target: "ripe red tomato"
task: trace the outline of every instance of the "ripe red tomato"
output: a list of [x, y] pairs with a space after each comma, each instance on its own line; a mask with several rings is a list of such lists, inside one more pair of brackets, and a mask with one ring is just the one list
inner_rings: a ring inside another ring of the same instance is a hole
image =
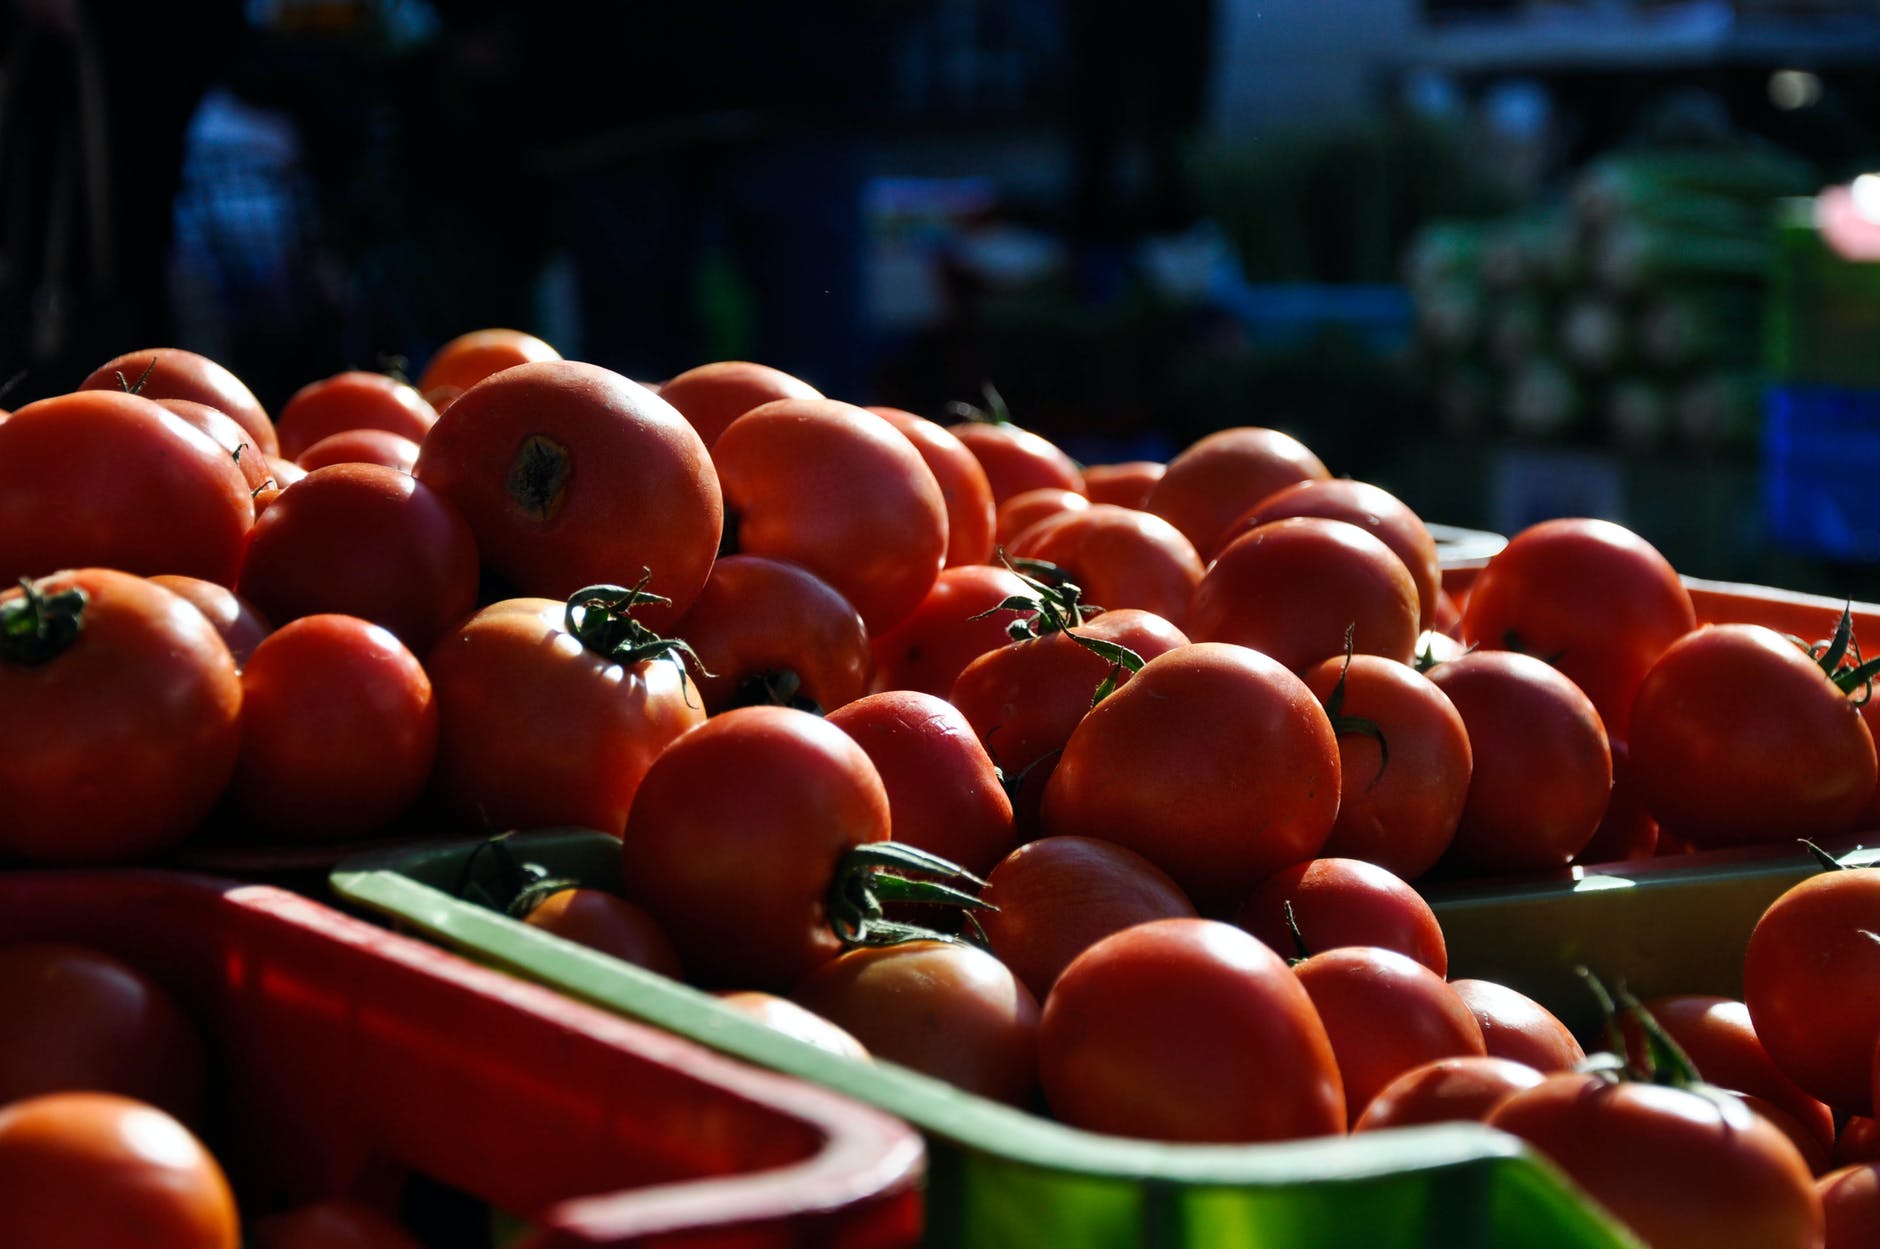
[[774, 702], [827, 711], [843, 706], [866, 692], [874, 661], [861, 615], [833, 587], [806, 569], [792, 563], [755, 555], [730, 555], [717, 558], [700, 593], [673, 628], [699, 658], [697, 684], [709, 713], [751, 703]]
[[1311, 857], [1321, 849], [1336, 816], [1339, 790], [1338, 746], [1325, 712], [1301, 680], [1265, 654], [1227, 643], [1195, 643], [1160, 654], [1089, 712], [1073, 730], [1045, 787], [1041, 816], [1047, 833], [1095, 836], [1133, 848], [1169, 873], [1206, 914], [1235, 905], [1263, 878], [1281, 867]]
[[336, 432], [318, 440], [302, 451], [296, 462], [309, 471], [332, 464], [351, 463], [378, 464], [408, 473], [414, 468], [420, 449], [419, 443], [400, 434], [378, 429], [356, 429]]
[[1008, 421], [965, 420], [944, 427], [972, 452], [987, 476], [995, 506], [1022, 492], [1044, 486], [1082, 492], [1082, 474], [1075, 461], [1050, 439]]
[[999, 504], [995, 513], [995, 540], [998, 545], [1009, 548], [1014, 540], [1033, 526], [1049, 518], [1065, 513], [1087, 509], [1090, 501], [1079, 491], [1050, 486], [1025, 490], [1009, 497]]
[[1142, 506], [1172, 522], [1207, 559], [1222, 548], [1225, 534], [1236, 521], [1274, 492], [1302, 480], [1328, 478], [1331, 474], [1315, 454], [1298, 439], [1275, 429], [1248, 426], [1224, 429], [1209, 433], [1173, 457]]
[[201, 822], [225, 787], [235, 766], [240, 736], [241, 685], [232, 656], [210, 622], [184, 599], [140, 577], [109, 569], [78, 569], [0, 592], [0, 705], [32, 731], [17, 734], [0, 756], [1, 853], [40, 862], [105, 862], [131, 858], [175, 845]]
[[448, 341], [437, 349], [420, 375], [415, 389], [439, 411], [477, 383], [498, 372], [520, 364], [561, 360], [560, 353], [544, 340], [525, 332], [503, 327], [494, 327], [467, 332]]
[[1571, 1031], [1546, 1007], [1521, 992], [1499, 982], [1473, 978], [1451, 980], [1451, 987], [1476, 1016], [1488, 1055], [1515, 1061], [1547, 1074], [1571, 1071], [1586, 1058], [1583, 1048]]
[[291, 461], [280, 457], [268, 456], [267, 461], [269, 472], [269, 482], [254, 497], [257, 517], [266, 509], [286, 486], [305, 477], [308, 471]]
[[1176, 1141], [1255, 1142], [1340, 1134], [1346, 1129], [1345, 1105], [1331, 1043], [1303, 985], [1279, 956], [1245, 931], [1213, 920], [1174, 918], [1132, 925], [1093, 944], [1065, 968], [1044, 1003], [1039, 1034], [1040, 1079], [1052, 1114], [1066, 1123], [1097, 1132]]
[[1866, 1162], [1880, 1162], [1880, 1122], [1869, 1116], [1848, 1115], [1842, 1122], [1836, 1136], [1832, 1159], [1834, 1166], [1846, 1166]]
[[1594, 836], [1573, 859], [1575, 864], [1602, 864], [1650, 858], [1659, 852], [1659, 826], [1643, 805], [1634, 776], [1629, 747], [1625, 741], [1614, 739], [1610, 741], [1614, 778], [1606, 812]]
[[238, 667], [245, 663], [255, 647], [272, 630], [272, 626], [254, 606], [225, 586], [198, 578], [172, 574], [158, 574], [148, 579], [183, 598], [203, 613], [228, 647]]
[[1539, 1084], [1546, 1076], [1529, 1065], [1503, 1058], [1474, 1054], [1435, 1059], [1403, 1072], [1375, 1095], [1351, 1127], [1353, 1132], [1444, 1122], [1481, 1122], [1504, 1099], [1520, 1090]]
[[1085, 492], [1093, 503], [1107, 503], [1138, 509], [1144, 508], [1150, 492], [1166, 471], [1166, 464], [1160, 461], [1138, 460], [1098, 465], [1086, 465], [1082, 470]]
[[[1447, 974], [1447, 950], [1441, 927], [1429, 904], [1399, 876], [1371, 863], [1348, 858], [1320, 857], [1289, 865], [1261, 880], [1236, 910], [1234, 921], [1286, 957], [1303, 957], [1346, 946], [1381, 948], [1397, 952], [1428, 968], [1439, 977]], [[1290, 928], [1295, 926], [1305, 949], [1299, 950]]]
[[858, 1039], [845, 1030], [786, 997], [758, 990], [727, 990], [716, 994], [719, 1001], [794, 1039], [856, 1061], [869, 1061], [872, 1057]]
[[1182, 628], [1196, 587], [1204, 574], [1202, 562], [1184, 536], [1169, 523], [1151, 513], [1105, 504], [1091, 504], [1070, 508], [1032, 526], [1007, 544], [1013, 558], [1042, 560], [1057, 566], [1066, 578], [1080, 586], [1082, 601], [1109, 609], [1129, 608], [1147, 610]]
[[749, 361], [727, 360], [704, 363], [677, 375], [662, 384], [658, 393], [687, 419], [709, 448], [735, 419], [761, 404], [778, 399], [820, 399], [824, 397], [814, 386], [782, 370]]
[[156, 1107], [114, 1094], [90, 1092], [46, 1094], [0, 1106], [0, 1245], [21, 1249], [239, 1249], [240, 1233], [233, 1195], [216, 1161], [188, 1129]]
[[422, 1249], [418, 1242], [392, 1218], [354, 1200], [331, 1199], [293, 1208], [255, 1221], [251, 1227], [252, 1241], [249, 1249]]
[[990, 482], [978, 459], [953, 433], [938, 423], [897, 408], [872, 406], [868, 410], [884, 418], [910, 440], [933, 473], [941, 489], [948, 516], [947, 568], [987, 563], [992, 557], [994, 548], [995, 509]]
[[154, 400], [158, 405], [207, 434], [220, 446], [225, 449], [241, 471], [253, 498], [266, 488], [272, 479], [266, 453], [253, 446], [245, 428], [218, 409], [192, 400], [169, 398]]
[[956, 942], [914, 941], [890, 946], [853, 948], [814, 968], [794, 989], [793, 1000], [852, 1034], [876, 1059], [896, 1062], [982, 1097], [1018, 1106], [1028, 1106], [1037, 1089], [1039, 1007], [1032, 994], [1001, 961], [978, 947]]
[[644, 908], [601, 889], [571, 887], [558, 890], [541, 899], [521, 918], [524, 923], [676, 980], [683, 977], [682, 965], [669, 937]]
[[306, 450], [329, 435], [360, 429], [374, 429], [396, 434], [418, 444], [435, 422], [437, 413], [416, 388], [389, 375], [351, 369], [303, 385], [284, 403], [275, 422], [281, 455], [297, 461]]
[[281, 454], [274, 423], [246, 384], [223, 365], [199, 353], [171, 347], [139, 350], [120, 355], [95, 369], [77, 389], [123, 393], [127, 390], [151, 400], [170, 398], [192, 400], [220, 410], [240, 424], [257, 450], [270, 455]]
[[997, 610], [1008, 598], [1028, 595], [1028, 586], [1010, 569], [984, 564], [971, 564], [943, 568], [914, 612], [872, 638], [876, 689], [912, 689], [944, 697], [950, 694], [959, 675], [971, 661], [1013, 641], [1007, 627], [1024, 613], [1017, 610]]
[[650, 591], [671, 600], [669, 605], [647, 604], [638, 615], [649, 627], [664, 630], [682, 613], [703, 585], [718, 547], [724, 515], [718, 480], [702, 440], [670, 404], [616, 373], [591, 364], [554, 360], [515, 366], [466, 391], [440, 418], [423, 441], [414, 476], [455, 505], [468, 522], [483, 562], [526, 596], [561, 598], [592, 584], [634, 585], [650, 569]]
[[1880, 1163], [1840, 1167], [1816, 1180], [1816, 1191], [1822, 1202], [1825, 1221], [1825, 1238], [1821, 1249], [1862, 1249], [1880, 1243]]

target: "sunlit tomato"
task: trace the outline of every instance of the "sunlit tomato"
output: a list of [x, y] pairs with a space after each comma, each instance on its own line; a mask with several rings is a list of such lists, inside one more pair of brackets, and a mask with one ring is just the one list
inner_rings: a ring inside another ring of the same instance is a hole
[[705, 711], [694, 687], [677, 663], [664, 657], [624, 662], [584, 645], [569, 620], [569, 606], [556, 600], [521, 598], [491, 603], [445, 634], [425, 657], [439, 713], [438, 791], [481, 831], [567, 825], [620, 834], [642, 776], [667, 743], [705, 721]]
[[995, 508], [990, 483], [982, 466], [970, 450], [943, 425], [897, 408], [874, 406], [867, 409], [881, 416], [911, 441], [933, 473], [941, 489], [948, 516], [947, 568], [985, 563], [992, 558], [994, 547]]
[[336, 432], [319, 440], [305, 449], [295, 461], [309, 471], [332, 464], [347, 463], [368, 463], [382, 465], [409, 473], [415, 465], [420, 448], [418, 443], [402, 435], [385, 430], [361, 429]]
[[865, 751], [841, 729], [810, 713], [782, 707], [754, 706], [727, 710], [673, 741], [652, 763], [632, 802], [623, 837], [625, 895], [648, 909], [671, 936], [688, 973], [707, 985], [786, 989], [843, 948], [830, 923], [827, 900], [843, 856], [857, 845], [888, 839], [892, 822], [887, 791]]
[[976, 914], [989, 946], [1042, 1001], [1069, 962], [1102, 937], [1150, 920], [1196, 916], [1194, 905], [1168, 875], [1133, 850], [1093, 838], [1070, 835], [1041, 838], [1019, 846], [993, 867], [979, 896], [993, 908]]
[[1074, 728], [1045, 787], [1041, 816], [1047, 833], [1095, 836], [1135, 849], [1167, 872], [1207, 914], [1235, 905], [1263, 878], [1281, 867], [1316, 855], [1330, 833], [1339, 800], [1339, 766], [1336, 739], [1323, 709], [1301, 680], [1265, 654], [1224, 643], [1195, 643], [1160, 654], [1091, 710]]
[[1143, 505], [1145, 509], [1169, 519], [1201, 553], [1213, 554], [1223, 546], [1222, 539], [1233, 523], [1276, 491], [1302, 480], [1330, 477], [1328, 469], [1308, 447], [1289, 434], [1269, 428], [1244, 426], [1210, 432], [1171, 459]]
[[1107, 503], [1139, 509], [1144, 507], [1150, 492], [1166, 471], [1166, 464], [1160, 461], [1139, 460], [1086, 466], [1081, 470], [1086, 494], [1093, 503]]
[[1375, 1094], [1351, 1127], [1353, 1132], [1444, 1122], [1481, 1122], [1506, 1096], [1540, 1083], [1546, 1076], [1526, 1064], [1502, 1058], [1472, 1054], [1435, 1059], [1405, 1071]]
[[1007, 545], [1011, 557], [1048, 561], [1082, 589], [1081, 600], [1107, 609], [1130, 608], [1150, 611], [1180, 627], [1186, 619], [1193, 594], [1204, 573], [1202, 562], [1184, 536], [1169, 523], [1151, 513], [1105, 504], [1090, 504], [1066, 509], [1020, 533]]
[[1303, 679], [1331, 716], [1338, 739], [1341, 768], [1341, 798], [1337, 818], [1323, 853], [1377, 863], [1406, 880], [1417, 879], [1440, 859], [1453, 837], [1464, 808], [1474, 762], [1467, 731], [1451, 700], [1425, 676], [1409, 666], [1377, 656], [1353, 655], [1348, 664], [1342, 657], [1328, 659], [1303, 673]]
[[1265, 653], [1296, 672], [1347, 650], [1409, 663], [1419, 634], [1417, 588], [1401, 559], [1376, 536], [1347, 522], [1316, 517], [1292, 517], [1269, 522], [1243, 533], [1222, 548], [1196, 586], [1187, 618], [1187, 629], [1197, 641], [1233, 642]]
[[1816, 1180], [1816, 1189], [1823, 1205], [1825, 1221], [1825, 1238], [1822, 1249], [1864, 1249], [1880, 1243], [1880, 1163], [1841, 1167]]
[[1516, 1061], [1547, 1074], [1572, 1070], [1586, 1057], [1582, 1046], [1569, 1029], [1551, 1011], [1527, 995], [1499, 982], [1474, 978], [1461, 978], [1451, 981], [1451, 987], [1476, 1016], [1488, 1055]]
[[139, 350], [121, 355], [96, 368], [77, 389], [124, 393], [127, 389], [147, 399], [177, 398], [196, 401], [220, 410], [242, 426], [257, 449], [272, 456], [281, 452], [273, 422], [247, 385], [220, 363], [193, 351], [171, 347]]
[[1605, 813], [1612, 782], [1610, 750], [1604, 727], [1590, 700], [1563, 673], [1532, 656], [1510, 651], [1475, 651], [1436, 666], [1428, 675], [1454, 705], [1468, 731], [1472, 757], [1471, 778], [1462, 817], [1443, 861], [1463, 871], [1478, 873], [1531, 871], [1562, 867], [1590, 841]]
[[979, 875], [987, 871], [1013, 848], [1016, 836], [1011, 802], [987, 753], [958, 709], [938, 696], [910, 690], [890, 690], [859, 698], [829, 712], [826, 718], [849, 734], [867, 753], [885, 785], [890, 800], [892, 839], [934, 853]]
[[967, 420], [944, 427], [971, 451], [987, 475], [995, 507], [1019, 493], [1042, 486], [1082, 492], [1082, 474], [1075, 461], [1049, 438], [1010, 422]]
[[187, 1128], [157, 1107], [110, 1093], [69, 1092], [43, 1095], [0, 1106], [0, 1245], [21, 1249], [238, 1249], [240, 1234], [233, 1194], [216, 1160]]
[[1612, 863], [1652, 857], [1658, 852], [1659, 826], [1643, 806], [1633, 774], [1629, 746], [1623, 741], [1615, 739], [1610, 742], [1614, 778], [1606, 812], [1593, 838], [1573, 859], [1576, 864]]
[[918, 606], [900, 621], [872, 638], [876, 689], [910, 689], [947, 697], [962, 670], [976, 658], [1013, 641], [1007, 627], [1024, 613], [998, 609], [1008, 598], [1026, 596], [1030, 591], [1017, 574], [1006, 568], [982, 563], [943, 568]]
[[466, 520], [447, 498], [410, 474], [376, 464], [336, 464], [316, 470], [286, 489], [256, 522], [240, 570], [236, 590], [278, 626], [303, 615], [337, 613], [357, 616], [382, 625], [420, 653], [475, 608], [478, 582], [477, 548]]
[[1089, 501], [1081, 492], [1054, 486], [1029, 489], [1010, 496], [998, 505], [995, 515], [995, 540], [1000, 546], [1009, 547], [1015, 538], [1043, 520], [1068, 512], [1088, 509]]
[[178, 843], [202, 821], [229, 780], [239, 748], [241, 684], [228, 648], [202, 613], [178, 596], [140, 577], [108, 569], [79, 569], [0, 592], [0, 702], [22, 727], [0, 755], [0, 854], [46, 862], [115, 861], [145, 854]]
[[1405, 955], [1443, 977], [1448, 967], [1446, 944], [1438, 920], [1427, 902], [1399, 876], [1371, 863], [1349, 858], [1320, 857], [1293, 864], [1266, 877], [1251, 891], [1235, 913], [1234, 921], [1284, 955], [1302, 957], [1344, 946], [1384, 948]]
[[1177, 1141], [1254, 1142], [1340, 1134], [1346, 1129], [1345, 1105], [1331, 1043], [1304, 987], [1279, 955], [1239, 928], [1212, 920], [1179, 918], [1136, 924], [1094, 943], [1065, 968], [1045, 1001], [1039, 1035], [1040, 1075], [1049, 1109], [1062, 1121], [1091, 1131]]
[[305, 477], [308, 471], [290, 460], [270, 455], [267, 459], [269, 471], [269, 483], [253, 497], [258, 517], [286, 486]]
[[865, 693], [874, 662], [865, 626], [855, 608], [825, 581], [798, 565], [757, 555], [731, 555], [716, 559], [702, 590], [672, 630], [694, 650], [699, 662], [698, 687], [709, 712], [752, 703], [777, 702], [827, 711], [837, 708]]
[[399, 435], [415, 443], [421, 442], [436, 419], [436, 411], [414, 387], [389, 375], [352, 369], [308, 383], [295, 392], [282, 407], [275, 422], [282, 456], [297, 461], [310, 446], [331, 435], [359, 429], [375, 429]]
[[159, 574], [148, 579], [183, 598], [202, 612], [227, 645], [238, 667], [245, 662], [255, 647], [272, 630], [272, 626], [253, 605], [225, 586], [198, 578], [172, 574]]
[[1721, 1094], [1739, 1101], [1780, 1130], [1796, 1148], [1812, 1175], [1818, 1176], [1833, 1168], [1831, 1138], [1824, 1138], [1819, 1129], [1809, 1124], [1786, 1108], [1761, 1096], [1732, 1089], [1723, 1089]]
[[1856, 707], [1797, 643], [1761, 625], [1718, 624], [1691, 631], [1666, 648], [1640, 684], [1632, 709], [1631, 762], [1640, 800], [1668, 837], [1697, 848], [1829, 836], [1849, 830], [1874, 791], [1877, 771], [1874, 742]]
[[1824, 1215], [1805, 1161], [1782, 1131], [1736, 1100], [1632, 1080], [1610, 1083], [1593, 1074], [1554, 1074], [1537, 1086], [1514, 1093], [1489, 1114], [1487, 1124], [1521, 1137], [1567, 1174], [1585, 1193], [1655, 1249], [1810, 1249], [1821, 1244]]
[[231, 585], [255, 511], [246, 479], [227, 450], [197, 428], [147, 398], [94, 389], [55, 396], [19, 407], [0, 427], [0, 581], [10, 585], [23, 576], [41, 576], [64, 568], [101, 565], [139, 574], [180, 573]]
[[1587, 693], [1613, 736], [1627, 740], [1632, 700], [1646, 673], [1669, 645], [1696, 626], [1691, 598], [1669, 562], [1650, 543], [1624, 527], [1601, 519], [1564, 518], [1541, 522], [1516, 534], [1474, 579], [1462, 617], [1461, 641], [1480, 648], [1520, 650], [1555, 665]]
[[252, 1223], [250, 1249], [421, 1249], [419, 1243], [392, 1218], [354, 1200], [328, 1199], [265, 1217]]
[[169, 398], [154, 400], [158, 405], [209, 435], [217, 444], [225, 449], [241, 471], [253, 497], [265, 488], [272, 478], [266, 453], [254, 446], [247, 432], [240, 424], [220, 410], [192, 400]]
[[598, 888], [566, 887], [543, 898], [524, 915], [521, 922], [674, 979], [682, 978], [682, 965], [669, 937], [644, 908]]
[[430, 358], [416, 384], [416, 390], [439, 410], [479, 382], [499, 371], [525, 363], [561, 360], [560, 353], [552, 346], [534, 335], [508, 328], [494, 327], [469, 332], [447, 341]]
[[625, 377], [589, 363], [544, 361], [516, 366], [471, 388], [444, 412], [424, 440], [413, 474], [456, 506], [468, 521], [482, 561], [525, 595], [563, 598], [594, 583], [633, 586], [650, 569], [649, 591], [672, 600], [669, 606], [647, 604], [639, 614], [650, 627], [664, 630], [684, 611], [705, 581], [721, 536], [723, 509], [717, 477], [702, 440], [671, 405]]
[[680, 412], [710, 448], [735, 419], [761, 404], [778, 399], [819, 399], [825, 397], [814, 386], [782, 370], [749, 361], [727, 360], [704, 363], [664, 381], [659, 390], [660, 396]]
[[790, 1037], [837, 1055], [859, 1061], [866, 1061], [872, 1058], [862, 1043], [844, 1029], [786, 997], [758, 990], [727, 990], [716, 995], [721, 1002]]
[[793, 999], [855, 1036], [873, 1057], [899, 1063], [974, 1094], [1012, 1105], [1028, 1105], [1037, 1088], [1039, 1006], [1032, 994], [998, 958], [975, 946], [957, 942], [915, 941], [895, 945], [851, 949], [813, 969], [794, 989]]

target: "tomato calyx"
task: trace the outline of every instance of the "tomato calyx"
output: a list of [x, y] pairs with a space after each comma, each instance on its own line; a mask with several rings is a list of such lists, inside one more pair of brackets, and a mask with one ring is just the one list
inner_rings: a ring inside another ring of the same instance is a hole
[[1808, 644], [1795, 639], [1842, 693], [1857, 706], [1864, 705], [1873, 694], [1873, 679], [1880, 674], [1880, 658], [1864, 660], [1853, 631], [1850, 601], [1844, 608], [1831, 639]]
[[509, 844], [513, 832], [503, 832], [489, 837], [470, 852], [460, 870], [454, 896], [516, 918], [523, 918], [550, 895], [578, 885], [576, 880], [554, 876], [542, 865], [519, 858]]
[[[1598, 1000], [1604, 1021], [1602, 1031], [1607, 1050], [1589, 1055], [1578, 1069], [1612, 1083], [1629, 1082], [1658, 1084], [1706, 1096], [1727, 1096], [1704, 1081], [1691, 1059], [1635, 995], [1621, 983], [1611, 990], [1588, 968], [1578, 965], [1574, 970]], [[1642, 1044], [1629, 1044], [1623, 1028], [1628, 1022], [1638, 1030]]]
[[958, 420], [980, 424], [999, 425], [1014, 425], [1008, 406], [1000, 393], [990, 381], [984, 381], [981, 385], [984, 407], [960, 400], [949, 401], [944, 407], [948, 415]]
[[984, 879], [947, 859], [904, 843], [877, 841], [856, 846], [845, 855], [836, 872], [826, 901], [831, 928], [847, 946], [886, 946], [914, 940], [962, 941], [956, 934], [885, 917], [886, 903], [911, 903], [960, 907], [982, 946], [987, 942], [974, 911], [998, 909], [978, 896], [977, 890], [985, 885]]
[[634, 587], [598, 583], [577, 590], [567, 599], [563, 627], [589, 651], [625, 666], [659, 658], [675, 663], [684, 673], [688, 659], [703, 675], [711, 676], [690, 646], [681, 639], [664, 637], [631, 616], [634, 607], [648, 603], [670, 605], [671, 599], [645, 590], [651, 575], [648, 569]]
[[134, 395], [139, 395], [158, 362], [158, 356], [154, 353], [149, 362], [134, 384], [127, 381], [124, 374], [121, 370], [114, 370], [114, 375], [123, 393]]
[[23, 577], [20, 581], [23, 593], [21, 598], [0, 605], [0, 661], [30, 667], [46, 663], [68, 650], [78, 639], [84, 628], [84, 610], [89, 600], [86, 591], [76, 586], [48, 595], [30, 579]]
[[1346, 714], [1342, 711], [1346, 689], [1346, 681], [1353, 655], [1355, 625], [1348, 625], [1345, 634], [1345, 647], [1338, 679], [1325, 700], [1324, 707], [1336, 737], [1354, 734], [1370, 738], [1377, 743], [1380, 755], [1379, 765], [1367, 788], [1375, 786], [1382, 778], [1388, 766], [1388, 741], [1379, 724], [1371, 718]]
[[804, 692], [801, 676], [794, 669], [767, 669], [750, 675], [739, 682], [729, 705], [733, 707], [756, 706], [783, 706], [820, 715], [824, 714], [826, 709]]
[[1000, 561], [1026, 585], [1028, 593], [1009, 595], [998, 604], [969, 618], [980, 619], [1004, 610], [1022, 613], [1007, 625], [1007, 634], [1015, 641], [1035, 640], [1053, 633], [1063, 633], [1078, 645], [1111, 665], [1105, 677], [1094, 690], [1090, 706], [1094, 707], [1115, 690], [1122, 672], [1136, 673], [1145, 662], [1135, 650], [1121, 644], [1079, 633], [1076, 628], [1102, 612], [1103, 608], [1081, 602], [1081, 587], [1070, 580], [1061, 567], [1043, 560], [1013, 559], [1000, 550]]

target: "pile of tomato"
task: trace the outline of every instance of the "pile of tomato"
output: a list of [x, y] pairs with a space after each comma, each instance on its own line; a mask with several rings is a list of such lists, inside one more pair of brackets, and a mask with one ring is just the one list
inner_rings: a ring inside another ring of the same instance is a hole
[[[1444, 1117], [1483, 1117], [1534, 1142], [1652, 1245], [1820, 1245], [1824, 1214], [1811, 1174], [1862, 1157], [1880, 1015], [1880, 972], [1851, 953], [1828, 990], [1846, 1027], [1830, 1083], [1763, 1033], [1753, 950], [1748, 1004], [1658, 1003], [1659, 1028], [1616, 1006], [1619, 1062], [1596, 1063], [1544, 1007], [1501, 985], [1449, 981], [1440, 928], [1411, 882], [1555, 870], [1574, 864], [1849, 832], [1880, 815], [1869, 667], [1848, 632], [1800, 640], [1754, 625], [1700, 625], [1683, 581], [1647, 540], [1604, 520], [1546, 521], [1449, 589], [1423, 520], [1382, 487], [1336, 477], [1295, 437], [1256, 425], [1215, 431], [1165, 462], [1082, 466], [999, 410], [945, 422], [843, 402], [762, 364], [715, 361], [653, 386], [574, 360], [524, 333], [490, 329], [447, 343], [415, 383], [358, 372], [312, 381], [271, 417], [225, 368], [184, 350], [138, 351], [104, 364], [80, 387], [0, 417], [0, 698], [16, 728], [0, 764], [0, 854], [27, 864], [146, 860], [204, 841], [268, 845], [576, 826], [622, 839], [621, 896], [536, 881], [503, 899], [520, 917], [715, 991], [783, 1026], [1099, 1132], [1186, 1141], [1279, 1141]], [[1679, 1050], [1736, 1099], [1692, 1091]]]

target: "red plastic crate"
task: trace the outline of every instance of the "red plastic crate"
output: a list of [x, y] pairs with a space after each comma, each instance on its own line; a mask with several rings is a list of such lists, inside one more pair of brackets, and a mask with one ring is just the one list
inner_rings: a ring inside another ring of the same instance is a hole
[[370, 1194], [407, 1168], [527, 1221], [529, 1249], [570, 1246], [807, 1247], [886, 1249], [919, 1240], [924, 1149], [918, 1134], [895, 1118], [819, 1088], [757, 1070], [685, 1041], [481, 967], [280, 889], [156, 871], [15, 872], [0, 877], [0, 942], [61, 939], [108, 951], [143, 968], [181, 997], [204, 1037], [212, 1064], [206, 1137], [230, 1173], [246, 1216], [325, 1196]]

